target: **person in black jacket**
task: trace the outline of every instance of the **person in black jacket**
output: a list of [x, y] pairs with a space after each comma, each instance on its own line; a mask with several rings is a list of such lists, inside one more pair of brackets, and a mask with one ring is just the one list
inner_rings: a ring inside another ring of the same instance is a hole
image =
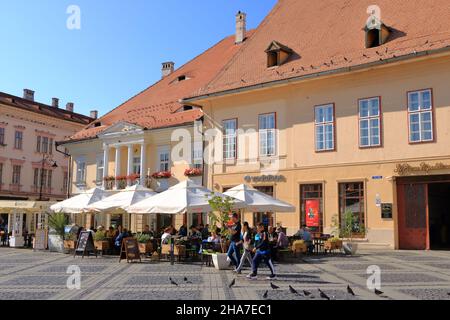
[[247, 276], [250, 280], [257, 280], [257, 274], [258, 266], [263, 259], [271, 271], [271, 275], [267, 278], [271, 280], [276, 278], [274, 267], [272, 262], [271, 255], [269, 240], [269, 236], [267, 232], [263, 223], [259, 223], [257, 227], [258, 232], [255, 236], [255, 248], [252, 250], [255, 254], [252, 265], [252, 273]]

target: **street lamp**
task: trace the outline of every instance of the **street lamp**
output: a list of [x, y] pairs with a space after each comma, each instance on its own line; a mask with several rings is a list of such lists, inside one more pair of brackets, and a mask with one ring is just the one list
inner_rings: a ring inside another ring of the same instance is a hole
[[43, 189], [43, 185], [44, 181], [43, 180], [43, 176], [44, 168], [46, 163], [50, 165], [51, 165], [52, 168], [57, 168], [58, 166], [56, 162], [56, 161], [53, 160], [51, 155], [46, 155], [45, 152], [42, 156], [41, 166], [40, 179], [40, 188], [38, 201], [42, 201], [44, 200], [42, 197]]

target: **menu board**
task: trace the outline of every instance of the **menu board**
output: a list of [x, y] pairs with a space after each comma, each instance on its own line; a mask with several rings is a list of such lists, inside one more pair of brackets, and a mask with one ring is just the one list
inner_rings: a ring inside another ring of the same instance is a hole
[[46, 250], [48, 246], [48, 234], [47, 230], [43, 229], [37, 229], [35, 232], [35, 234], [33, 244], [33, 249], [36, 250]]
[[128, 263], [129, 262], [134, 260], [138, 260], [141, 261], [141, 259], [139, 247], [137, 240], [134, 238], [124, 238], [122, 242], [120, 257], [119, 263], [122, 259], [126, 259]]
[[86, 254], [89, 255], [92, 253], [96, 255], [97, 257], [97, 251], [94, 245], [93, 237], [91, 232], [90, 231], [86, 231], [80, 233], [76, 249], [74, 255], [75, 257], [78, 253], [82, 253], [83, 258]]

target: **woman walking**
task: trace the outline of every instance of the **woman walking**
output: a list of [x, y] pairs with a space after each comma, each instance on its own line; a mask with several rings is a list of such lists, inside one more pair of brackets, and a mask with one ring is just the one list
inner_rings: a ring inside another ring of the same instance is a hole
[[239, 265], [234, 271], [240, 274], [244, 265], [246, 260], [250, 263], [250, 268], [252, 268], [252, 258], [251, 253], [253, 249], [251, 242], [252, 242], [252, 238], [251, 233], [248, 222], [244, 222], [243, 226], [242, 235], [242, 239], [244, 250], [244, 252]]

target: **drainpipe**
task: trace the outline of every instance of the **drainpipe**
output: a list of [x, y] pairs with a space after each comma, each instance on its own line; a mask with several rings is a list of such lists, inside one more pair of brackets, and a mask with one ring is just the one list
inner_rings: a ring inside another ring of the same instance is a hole
[[70, 188], [72, 177], [72, 156], [69, 154], [65, 152], [58, 149], [58, 147], [61, 145], [57, 142], [55, 142], [55, 150], [59, 153], [63, 154], [65, 156], [69, 157], [68, 164], [68, 168], [67, 187], [66, 194], [67, 198], [70, 198]]

